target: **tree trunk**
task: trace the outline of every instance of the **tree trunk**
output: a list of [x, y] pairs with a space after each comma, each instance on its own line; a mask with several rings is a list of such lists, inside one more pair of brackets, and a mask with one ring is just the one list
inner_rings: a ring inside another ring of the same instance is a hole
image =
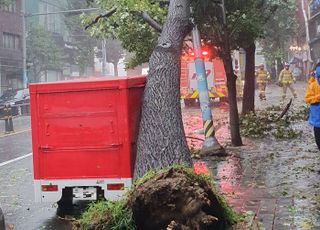
[[270, 76], [271, 74], [271, 78], [274, 82], [277, 78], [277, 74], [276, 69], [275, 62], [272, 62], [271, 71]]
[[183, 0], [171, 0], [170, 3], [167, 18], [157, 45], [154, 50], [150, 58], [149, 65], [149, 72], [143, 98], [141, 119], [137, 144], [137, 152], [134, 175], [135, 178], [143, 176], [149, 169], [158, 169], [168, 167], [175, 163], [191, 166], [191, 157], [185, 137], [183, 126], [180, 102], [180, 95], [179, 91], [180, 85], [180, 58], [183, 40], [186, 35], [190, 32], [191, 28], [189, 20], [189, 1]]
[[116, 62], [113, 63], [114, 72], [114, 76], [118, 76], [118, 63]]
[[255, 50], [256, 48], [254, 42], [251, 45], [245, 49], [246, 53], [246, 61], [245, 76], [245, 80], [243, 98], [242, 110], [242, 114], [246, 114], [250, 112], [254, 112], [255, 84]]
[[236, 93], [236, 77], [233, 71], [232, 60], [232, 56], [231, 58], [230, 52], [227, 52], [223, 59], [225, 69], [227, 78], [228, 97], [229, 103], [229, 117], [230, 123], [231, 141], [234, 146], [240, 146], [242, 145], [242, 141], [240, 133], [239, 118], [237, 102]]
[[276, 60], [277, 64], [277, 79], [278, 77], [279, 76], [281, 71], [283, 68], [283, 67], [282, 63], [281, 58], [277, 58]]

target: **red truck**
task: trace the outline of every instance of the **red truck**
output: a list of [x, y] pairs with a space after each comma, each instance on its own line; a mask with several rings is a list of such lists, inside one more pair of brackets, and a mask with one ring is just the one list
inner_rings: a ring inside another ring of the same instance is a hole
[[30, 84], [30, 97], [33, 155], [33, 166], [35, 197], [37, 202], [59, 202], [63, 204], [72, 200], [93, 200], [103, 196], [108, 200], [118, 199], [132, 183], [133, 165], [135, 154], [135, 144], [140, 114], [141, 101], [146, 77], [123, 78], [101, 79], [47, 83]]

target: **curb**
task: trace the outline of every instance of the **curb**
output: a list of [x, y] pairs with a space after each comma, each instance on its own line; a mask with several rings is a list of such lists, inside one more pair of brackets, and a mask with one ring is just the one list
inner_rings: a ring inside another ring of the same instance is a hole
[[11, 136], [26, 132], [31, 131], [31, 129], [27, 129], [25, 130], [21, 130], [14, 132], [6, 134], [0, 134], [0, 138]]

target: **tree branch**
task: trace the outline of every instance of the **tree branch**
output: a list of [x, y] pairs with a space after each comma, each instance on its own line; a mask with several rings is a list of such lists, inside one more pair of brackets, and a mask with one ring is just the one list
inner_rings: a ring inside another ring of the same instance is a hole
[[[139, 12], [135, 11], [136, 12], [131, 12], [135, 15], [140, 17], [159, 33], [162, 31], [162, 26], [147, 13], [148, 12], [143, 11]], [[92, 26], [98, 23], [101, 18], [106, 18], [111, 16], [118, 10], [115, 8], [104, 14], [101, 14], [95, 18], [92, 22], [85, 27], [85, 31], [86, 30]]]
[[101, 14], [94, 19], [96, 20], [94, 20], [89, 24], [85, 27], [85, 31], [86, 30], [97, 23], [98, 23], [98, 21], [102, 18], [106, 18], [111, 16], [118, 10], [114, 8], [115, 9], [113, 9], [106, 13], [105, 14]]
[[161, 33], [162, 31], [162, 26], [150, 16], [147, 12], [143, 11], [139, 12], [134, 12], [134, 14], [140, 17], [146, 22], [153, 28], [158, 32]]

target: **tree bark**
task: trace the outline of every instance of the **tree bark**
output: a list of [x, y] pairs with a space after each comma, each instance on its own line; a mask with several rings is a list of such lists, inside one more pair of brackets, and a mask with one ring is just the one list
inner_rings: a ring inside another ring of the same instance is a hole
[[224, 31], [223, 37], [224, 39], [223, 46], [223, 61], [226, 74], [227, 78], [228, 98], [229, 102], [229, 118], [231, 138], [231, 141], [234, 146], [240, 146], [242, 145], [242, 141], [240, 133], [240, 126], [238, 108], [237, 104], [236, 81], [236, 75], [234, 74], [231, 54], [229, 40], [229, 36], [227, 32], [228, 31]]
[[280, 74], [280, 73], [283, 68], [283, 67], [282, 63], [281, 58], [277, 58], [276, 60], [277, 68], [277, 76], [276, 80]]
[[114, 76], [118, 76], [118, 63], [116, 62], [113, 63], [114, 72]]
[[256, 48], [254, 42], [251, 45], [246, 48], [245, 47], [246, 55], [246, 61], [245, 76], [245, 80], [243, 98], [242, 110], [242, 114], [246, 114], [250, 112], [254, 112], [254, 107], [255, 107], [254, 103], [255, 93], [255, 52]]
[[277, 78], [277, 76], [275, 62], [272, 62], [271, 69], [271, 74], [270, 72], [271, 78], [274, 82]]
[[191, 158], [184, 132], [181, 111], [179, 90], [180, 86], [180, 58], [183, 40], [192, 28], [189, 19], [189, 1], [185, 0], [171, 0], [166, 21], [157, 45], [152, 54], [149, 63], [149, 70], [143, 98], [141, 119], [137, 144], [137, 152], [134, 175], [135, 178], [143, 176], [149, 169], [158, 169], [168, 167], [175, 163], [191, 166]]

